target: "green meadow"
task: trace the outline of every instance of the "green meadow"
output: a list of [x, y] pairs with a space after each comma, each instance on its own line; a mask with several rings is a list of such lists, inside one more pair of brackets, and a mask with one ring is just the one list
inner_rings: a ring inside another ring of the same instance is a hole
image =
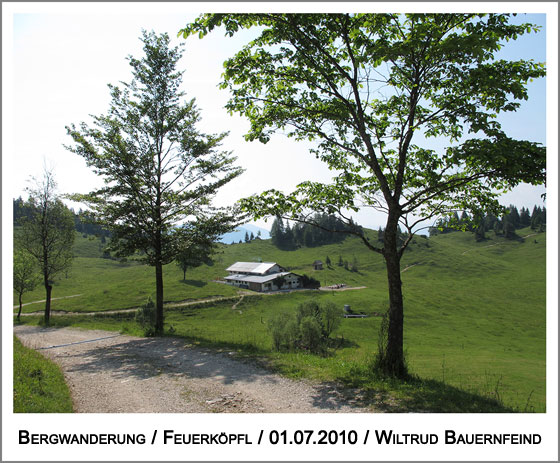
[[26, 347], [14, 336], [14, 382], [13, 395], [14, 413], [72, 413], [73, 407], [70, 392], [64, 380], [63, 374], [58, 366], [34, 350]]
[[[509, 241], [490, 233], [487, 241], [476, 243], [471, 233], [454, 232], [429, 238], [416, 237], [403, 257], [401, 265], [405, 306], [405, 347], [411, 379], [406, 382], [396, 382], [375, 376], [369, 366], [376, 351], [381, 314], [387, 310], [387, 287], [384, 263], [381, 256], [367, 250], [358, 239], [348, 238], [342, 243], [292, 251], [277, 250], [268, 240], [221, 246], [212, 266], [204, 266], [188, 271], [186, 278], [175, 264], [168, 265], [164, 272], [165, 301], [169, 303], [238, 296], [238, 289], [213, 281], [226, 275], [225, 268], [237, 261], [274, 261], [298, 274], [306, 274], [320, 280], [323, 285], [342, 283], [366, 288], [338, 292], [309, 290], [273, 295], [248, 294], [232, 309], [239, 298], [173, 308], [170, 303], [166, 311], [166, 333], [183, 337], [187, 343], [236, 352], [290, 377], [341, 382], [351, 393], [388, 411], [475, 412], [546, 412], [545, 366], [546, 318], [545, 264], [546, 260], [546, 233], [533, 235], [530, 229], [517, 231], [524, 239]], [[78, 235], [75, 246], [76, 257], [71, 271], [56, 282], [52, 297], [79, 296], [53, 300], [52, 310], [72, 312], [99, 312], [96, 316], [54, 315], [51, 321], [54, 325], [110, 329], [132, 334], [142, 334], [131, 314], [102, 314], [106, 311], [137, 307], [155, 293], [154, 270], [134, 260], [123, 262], [102, 258], [102, 246], [99, 241]], [[328, 354], [324, 356], [298, 352], [274, 352], [267, 326], [268, 320], [279, 311], [294, 311], [298, 304], [310, 298], [333, 302], [342, 309], [348, 303], [354, 311], [371, 315], [362, 319], [343, 319]], [[332, 262], [331, 268], [314, 271], [311, 264], [316, 258], [325, 262], [327, 255]], [[359, 271], [353, 272], [337, 265], [340, 256], [351, 264], [356, 258]], [[39, 288], [25, 296], [24, 303], [44, 299], [44, 292]], [[43, 303], [24, 305], [23, 313], [43, 310]], [[22, 317], [22, 323], [39, 323], [38, 316]]]

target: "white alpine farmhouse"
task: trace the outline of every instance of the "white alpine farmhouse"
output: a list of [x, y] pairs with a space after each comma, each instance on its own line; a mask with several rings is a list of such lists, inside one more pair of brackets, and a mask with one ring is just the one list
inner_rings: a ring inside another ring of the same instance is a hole
[[300, 276], [287, 271], [282, 267], [275, 263], [271, 262], [237, 262], [225, 270], [230, 274], [223, 278], [227, 283], [237, 287], [249, 289], [255, 291], [262, 292], [286, 289], [295, 289], [303, 287], [302, 280]]

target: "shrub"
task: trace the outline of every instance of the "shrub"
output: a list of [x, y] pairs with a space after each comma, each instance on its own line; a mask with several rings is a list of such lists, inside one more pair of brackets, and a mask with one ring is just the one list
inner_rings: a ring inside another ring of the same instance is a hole
[[307, 301], [298, 305], [296, 312], [296, 318], [298, 325], [301, 323], [302, 319], [306, 317], [310, 317], [319, 318], [321, 309], [318, 303], [314, 301]]
[[[274, 350], [279, 351], [285, 348], [289, 349], [291, 346], [291, 338], [295, 336], [290, 331], [294, 330], [293, 326], [288, 326], [294, 321], [292, 315], [285, 313], [280, 313], [275, 315], [269, 320], [268, 325], [269, 330], [272, 336]], [[291, 324], [295, 325], [295, 322]]]
[[301, 319], [299, 324], [300, 338], [300, 346], [314, 352], [318, 351], [322, 344], [322, 336], [321, 327], [319, 323], [315, 317], [311, 316], [306, 316]]
[[339, 310], [333, 302], [326, 302], [322, 307], [321, 312], [322, 332], [324, 337], [326, 338], [330, 337], [331, 333], [338, 328], [341, 322], [342, 318]]
[[303, 274], [302, 277], [302, 284], [304, 288], [313, 289], [318, 289], [321, 285], [319, 280], [316, 279], [305, 274]]
[[278, 351], [285, 349], [290, 350], [304, 349], [313, 352], [324, 352], [328, 344], [328, 339], [331, 334], [339, 325], [341, 320], [341, 316], [340, 312], [333, 303], [320, 304], [315, 301], [307, 301], [297, 306], [295, 313], [290, 314], [284, 313], [278, 314], [269, 320], [268, 327], [271, 333], [274, 349]]
[[140, 325], [143, 330], [145, 336], [155, 336], [156, 311], [155, 304], [151, 298], [152, 297], [148, 297], [146, 303], [137, 310], [135, 317], [135, 321]]

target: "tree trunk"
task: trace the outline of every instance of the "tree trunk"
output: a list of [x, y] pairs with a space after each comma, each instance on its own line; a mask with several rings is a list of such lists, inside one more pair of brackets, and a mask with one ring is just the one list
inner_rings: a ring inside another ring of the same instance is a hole
[[155, 334], [159, 336], [163, 335], [164, 313], [163, 312], [163, 266], [159, 258], [155, 265], [156, 275], [156, 319]]
[[407, 373], [404, 359], [403, 340], [403, 320], [404, 322], [402, 287], [400, 271], [400, 257], [398, 251], [397, 220], [389, 217], [384, 235], [384, 255], [387, 271], [389, 294], [389, 306], [387, 336], [387, 343], [384, 354], [384, 358], [381, 359], [380, 366], [385, 374], [396, 377], [405, 377]]
[[48, 326], [50, 322], [51, 300], [52, 286], [47, 279], [46, 281], [45, 279], [46, 298], [44, 320], [45, 325]]
[[22, 293], [19, 293], [19, 309], [17, 317], [18, 322], [20, 319], [20, 317], [22, 309]]

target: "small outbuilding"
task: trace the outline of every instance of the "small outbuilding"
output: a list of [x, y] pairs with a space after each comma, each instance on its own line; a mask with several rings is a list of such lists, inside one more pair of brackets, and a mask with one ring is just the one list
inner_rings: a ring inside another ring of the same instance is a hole
[[315, 271], [316, 270], [323, 270], [323, 262], [319, 260], [315, 260], [312, 265]]

